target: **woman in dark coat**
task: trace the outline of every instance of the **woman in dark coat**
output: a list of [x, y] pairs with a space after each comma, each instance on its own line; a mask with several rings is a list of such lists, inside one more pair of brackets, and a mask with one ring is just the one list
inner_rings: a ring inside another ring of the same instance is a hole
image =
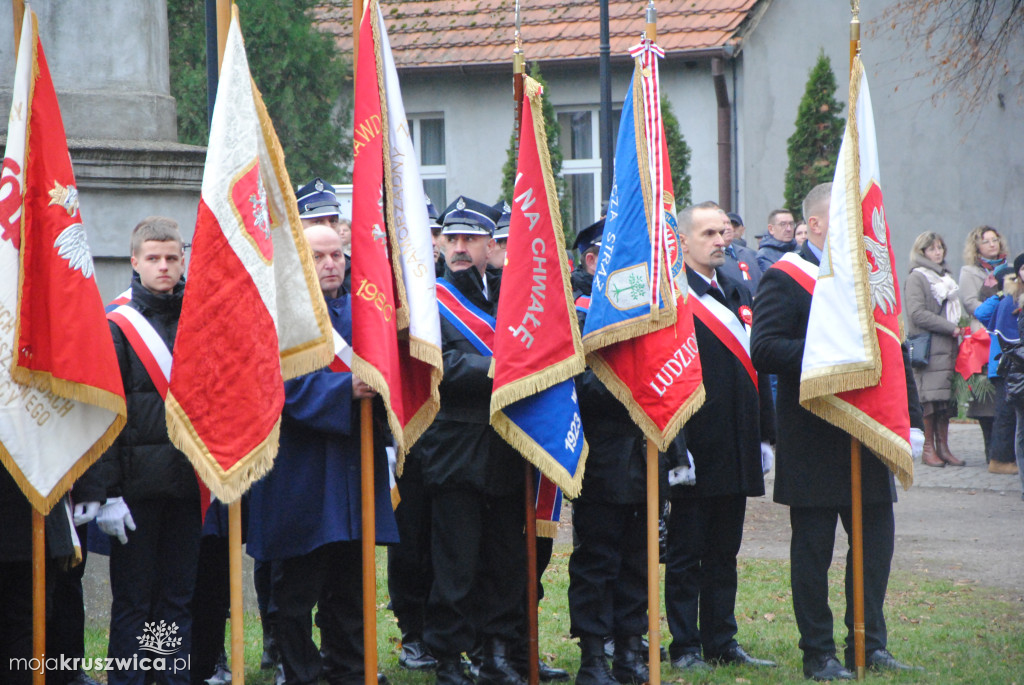
[[923, 410], [925, 440], [921, 463], [929, 466], [942, 467], [946, 465], [964, 466], [964, 462], [951, 454], [948, 444], [948, 427], [950, 418], [955, 409], [950, 402], [952, 394], [951, 382], [957, 354], [960, 332], [959, 322], [962, 312], [958, 286], [945, 262], [946, 245], [942, 237], [933, 232], [925, 232], [916, 237], [910, 259], [911, 271], [904, 285], [905, 293], [904, 305], [908, 337], [926, 332], [931, 334], [928, 366], [914, 369], [914, 376]]

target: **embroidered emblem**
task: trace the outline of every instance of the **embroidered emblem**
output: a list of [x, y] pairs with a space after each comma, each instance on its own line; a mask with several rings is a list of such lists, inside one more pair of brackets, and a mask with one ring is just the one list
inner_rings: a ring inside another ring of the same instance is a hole
[[69, 216], [73, 216], [77, 213], [79, 208], [78, 191], [74, 186], [63, 186], [58, 182], [54, 180], [54, 188], [47, 192], [52, 199], [48, 204], [49, 207], [55, 205], [63, 207]]
[[68, 265], [71, 269], [80, 271], [85, 278], [91, 278], [94, 271], [94, 266], [84, 227], [82, 223], [74, 223], [63, 230], [55, 240], [54, 246], [58, 251], [58, 256], [68, 261]]

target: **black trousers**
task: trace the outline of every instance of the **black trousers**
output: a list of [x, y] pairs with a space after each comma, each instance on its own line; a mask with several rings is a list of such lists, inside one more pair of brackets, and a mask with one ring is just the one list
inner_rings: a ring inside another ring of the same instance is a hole
[[433, 578], [430, 550], [431, 510], [430, 498], [420, 478], [404, 476], [397, 481], [401, 500], [395, 511], [400, 543], [388, 547], [388, 587], [393, 611], [404, 641], [409, 642], [422, 640], [427, 603]]
[[[273, 562], [270, 617], [288, 685], [295, 683], [316, 683], [323, 667], [327, 681], [333, 684], [357, 685], [364, 680], [362, 603], [361, 541], [327, 543], [307, 554]], [[321, 654], [312, 639], [312, 609], [318, 605], [318, 622], [326, 663], [322, 663]]]
[[625, 637], [642, 635], [647, 632], [646, 533], [644, 504], [614, 504], [589, 501], [581, 497], [573, 503], [573, 522], [577, 543], [570, 557], [568, 598], [570, 613], [570, 631], [572, 636]]
[[[791, 581], [794, 611], [805, 661], [817, 655], [835, 653], [836, 648], [833, 636], [833, 618], [828, 602], [828, 572], [833, 556], [837, 519], [841, 520], [848, 535], [851, 529], [851, 507], [827, 508], [790, 507], [791, 531]], [[887, 647], [887, 633], [883, 609], [894, 545], [894, 517], [891, 503], [863, 505], [863, 536], [865, 633], [867, 653]], [[852, 659], [854, 647], [853, 622], [852, 552], [848, 551], [845, 581], [846, 607], [845, 621], [847, 629], [846, 656]]]
[[[128, 543], [123, 545], [115, 539], [111, 541], [110, 580], [112, 599], [108, 656], [125, 658], [155, 656], [141, 650], [138, 637], [146, 634], [146, 622], [173, 624], [177, 626], [174, 636], [181, 638], [181, 646], [167, 659], [168, 665], [189, 659], [191, 644], [191, 614], [189, 610], [198, 564], [201, 518], [199, 500], [167, 498], [128, 503], [138, 530], [128, 532]], [[129, 669], [122, 671], [108, 671], [109, 685], [142, 685], [144, 678], [143, 671]], [[150, 674], [159, 683], [189, 684], [190, 676], [188, 668], [155, 671]]]
[[225, 628], [230, 608], [229, 539], [212, 534], [201, 537], [196, 582], [190, 607], [193, 618], [191, 676], [193, 685], [203, 685], [206, 679], [213, 675], [219, 657], [224, 650]]
[[472, 650], [477, 639], [499, 638], [511, 642], [517, 639], [525, 610], [525, 546], [523, 534], [524, 517], [522, 497], [492, 497], [471, 489], [442, 489], [431, 492], [431, 551], [434, 579], [429, 596], [424, 633], [425, 643], [436, 656], [449, 657]]
[[996, 377], [991, 379], [995, 393], [995, 403], [992, 423], [989, 454], [991, 461], [1006, 463], [1015, 463], [1016, 410], [1007, 402], [1005, 388], [1005, 379]]
[[[85, 656], [84, 645], [84, 595], [82, 583], [88, 554], [87, 525], [75, 527], [81, 544], [82, 563], [66, 569], [56, 564], [47, 564], [47, 585], [51, 584], [50, 574], [52, 577], [52, 607], [46, 623], [46, 653], [71, 658], [81, 658]], [[57, 671], [47, 671], [46, 678], [48, 685], [63, 685], [78, 675], [77, 671]]]
[[671, 659], [675, 659], [686, 653], [703, 653], [706, 659], [717, 656], [736, 645], [737, 624], [734, 613], [737, 588], [737, 570], [736, 557], [741, 545], [746, 503], [745, 495], [700, 498], [673, 498], [671, 514], [669, 518], [666, 558], [665, 597], [668, 625], [673, 638], [670, 648]]

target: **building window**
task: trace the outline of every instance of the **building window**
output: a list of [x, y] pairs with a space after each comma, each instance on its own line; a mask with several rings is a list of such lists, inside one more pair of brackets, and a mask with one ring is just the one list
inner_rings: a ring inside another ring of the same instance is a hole
[[418, 152], [420, 173], [422, 178], [425, 192], [439, 212], [447, 206], [446, 184], [445, 130], [443, 116], [435, 114], [409, 116], [410, 133], [414, 146]]
[[[559, 141], [563, 155], [562, 173], [567, 185], [567, 200], [570, 204], [572, 216], [572, 230], [577, 233], [591, 224], [600, 216], [602, 203], [606, 199], [601, 196], [601, 179], [602, 161], [600, 157], [599, 134], [600, 107], [596, 106], [588, 108], [575, 108], [558, 111]], [[612, 117], [613, 140], [616, 133], [620, 111], [615, 110]]]

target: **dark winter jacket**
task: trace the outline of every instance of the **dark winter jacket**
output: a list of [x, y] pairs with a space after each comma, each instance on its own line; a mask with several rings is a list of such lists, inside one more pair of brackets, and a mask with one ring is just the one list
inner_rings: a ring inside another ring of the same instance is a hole
[[[145, 367], [120, 328], [113, 322], [109, 322], [127, 401], [128, 424], [96, 465], [98, 476], [106, 491], [106, 497], [123, 496], [130, 507], [132, 502], [161, 498], [199, 499], [198, 482], [193, 468], [185, 455], [171, 443], [167, 433], [164, 402]], [[184, 293], [184, 279], [168, 294], [157, 294], [146, 290], [136, 275], [132, 284], [132, 299], [127, 305], [142, 313], [172, 352]]]
[[796, 239], [786, 242], [779, 241], [770, 234], [766, 234], [761, 240], [757, 254], [757, 263], [763, 274], [786, 253], [795, 251], [797, 247]]

